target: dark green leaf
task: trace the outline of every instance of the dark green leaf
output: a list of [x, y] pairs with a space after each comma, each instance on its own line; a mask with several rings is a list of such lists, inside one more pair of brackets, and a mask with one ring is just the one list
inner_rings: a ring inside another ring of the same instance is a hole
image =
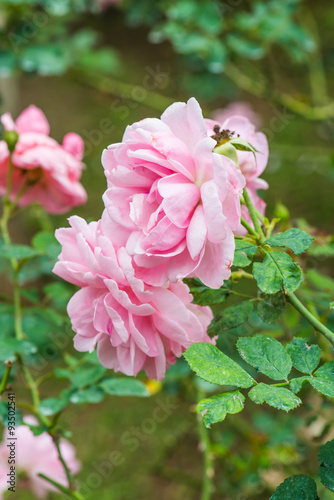
[[277, 293], [269, 295], [264, 296], [259, 303], [257, 308], [257, 312], [259, 316], [265, 323], [270, 324], [276, 322], [279, 318], [285, 311], [285, 296], [282, 290], [279, 290]]
[[257, 262], [253, 264], [253, 274], [254, 278], [257, 282], [259, 289], [264, 293], [269, 294], [273, 294], [279, 291], [284, 285], [284, 289], [289, 293], [293, 293], [302, 283], [303, 279], [303, 275], [301, 270], [297, 263], [293, 262], [291, 258], [288, 254], [281, 252], [269, 252], [262, 263]]
[[235, 362], [223, 353], [216, 347], [210, 344], [204, 343], [197, 343], [190, 346], [184, 354], [184, 356], [192, 369], [194, 371], [203, 379], [209, 382], [220, 385], [229, 385], [244, 388], [250, 388], [255, 382], [252, 377]]
[[248, 337], [239, 338], [237, 345], [238, 350], [243, 359], [265, 375], [275, 380], [286, 380], [292, 368], [292, 361], [280, 342], [273, 338], [259, 334], [252, 337]]
[[199, 280], [195, 278], [185, 279], [185, 283], [189, 286], [190, 292], [193, 296], [193, 303], [200, 305], [212, 305], [219, 304], [225, 302], [231, 293], [229, 281], [224, 282], [224, 285], [219, 289], [212, 289], [206, 286]]
[[319, 500], [317, 493], [317, 489], [315, 481], [311, 477], [304, 475], [297, 475], [286, 479], [276, 490], [269, 500]]
[[321, 447], [318, 455], [318, 459], [321, 463], [319, 470], [321, 481], [325, 487], [334, 492], [334, 439], [326, 443]]
[[227, 308], [223, 310], [215, 316], [208, 328], [208, 335], [212, 337], [219, 334], [223, 331], [238, 327], [247, 321], [253, 309], [253, 301], [245, 301], [235, 305]]
[[286, 247], [291, 249], [295, 255], [301, 254], [307, 250], [313, 241], [313, 237], [301, 230], [296, 228], [292, 228], [282, 233], [277, 234], [268, 239], [268, 240], [265, 242], [273, 247]]
[[298, 370], [303, 373], [311, 374], [315, 370], [318, 365], [320, 361], [321, 355], [321, 350], [318, 345], [313, 345], [309, 346], [304, 339], [295, 337], [286, 347], [286, 349], [292, 360], [293, 366]]
[[[6, 401], [0, 401], [0, 420], [5, 428], [6, 427], [7, 427], [9, 423], [8, 418], [9, 417], [8, 412], [8, 402]], [[15, 412], [15, 425], [18, 426], [22, 424], [22, 417], [23, 419], [21, 412], [16, 407]]]
[[99, 387], [101, 387], [105, 393], [112, 395], [119, 396], [133, 396], [146, 397], [150, 395], [145, 385], [140, 381], [133, 378], [119, 377], [121, 378], [109, 378], [104, 380], [99, 383]]
[[244, 403], [245, 397], [238, 391], [233, 391], [231, 392], [226, 392], [200, 401], [197, 407], [197, 412], [201, 414], [206, 427], [210, 428], [212, 424], [224, 420], [227, 414], [235, 414], [240, 412], [244, 407]]
[[275, 407], [276, 409], [283, 410], [287, 412], [297, 407], [301, 404], [301, 400], [291, 391], [283, 387], [276, 387], [262, 383], [261, 383], [249, 390], [249, 398], [257, 404], [261, 404], [265, 402], [269, 405]]
[[256, 254], [258, 250], [256, 246], [244, 240], [235, 239], [235, 251], [233, 265], [239, 267], [245, 267], [249, 265], [252, 261], [252, 257]]

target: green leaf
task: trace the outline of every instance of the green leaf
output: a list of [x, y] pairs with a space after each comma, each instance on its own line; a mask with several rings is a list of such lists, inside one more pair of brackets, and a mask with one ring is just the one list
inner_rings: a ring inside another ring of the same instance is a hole
[[319, 368], [315, 373], [315, 377], [309, 377], [309, 381], [314, 388], [323, 394], [329, 397], [334, 397], [334, 361], [329, 361]]
[[39, 254], [35, 249], [30, 247], [26, 245], [22, 245], [6, 244], [2, 242], [0, 244], [0, 258], [14, 258], [20, 260], [29, 259], [34, 257]]
[[253, 274], [254, 278], [257, 282], [259, 289], [264, 293], [269, 294], [273, 294], [279, 291], [284, 285], [284, 289], [289, 293], [293, 293], [302, 283], [303, 279], [303, 275], [301, 270], [297, 263], [293, 262], [291, 258], [288, 254], [281, 252], [269, 252], [262, 263], [257, 262], [253, 264]]
[[331, 309], [334, 309], [334, 301], [332, 301], [329, 305], [330, 310]]
[[265, 375], [275, 380], [286, 380], [292, 368], [292, 361], [280, 342], [273, 338], [259, 334], [252, 337], [239, 338], [237, 345], [238, 350], [243, 359]]
[[59, 398], [47, 398], [42, 401], [39, 406], [39, 410], [42, 415], [47, 416], [51, 416], [61, 411], [67, 406], [68, 402], [67, 400]]
[[251, 152], [255, 155], [256, 152], [258, 152], [252, 145], [240, 137], [232, 137], [229, 142], [231, 144], [235, 147], [235, 149], [246, 152]]
[[292, 392], [297, 393], [298, 393], [306, 382], [309, 382], [310, 378], [305, 376], [303, 377], [299, 377], [295, 378], [290, 381], [290, 388]]
[[276, 490], [269, 500], [319, 500], [317, 493], [317, 489], [315, 481], [311, 477], [304, 475], [297, 475], [286, 479]]
[[219, 304], [225, 302], [231, 293], [230, 285], [231, 283], [230, 281], [226, 281], [223, 286], [219, 289], [212, 289], [206, 286], [198, 279], [194, 278], [184, 280], [189, 287], [190, 292], [193, 296], [193, 303], [200, 305], [214, 305]]
[[257, 404], [261, 404], [265, 402], [269, 405], [276, 408], [276, 409], [283, 410], [287, 412], [295, 408], [301, 404], [301, 400], [291, 391], [283, 387], [276, 387], [262, 383], [261, 383], [249, 390], [249, 398]]
[[223, 331], [238, 327], [247, 321], [252, 311], [254, 306], [252, 301], [245, 301], [236, 305], [226, 308], [216, 315], [210, 324], [207, 331], [209, 336], [213, 337], [213, 336], [217, 335]]
[[279, 290], [277, 293], [269, 295], [264, 296], [259, 303], [257, 308], [257, 312], [259, 316], [265, 323], [270, 324], [276, 322], [279, 318], [285, 311], [285, 296], [282, 290]]
[[244, 403], [245, 397], [238, 391], [233, 391], [231, 392], [227, 392], [201, 400], [197, 406], [197, 412], [201, 414], [206, 427], [210, 428], [212, 424], [224, 420], [227, 414], [235, 414], [240, 412], [244, 407]]
[[324, 444], [319, 450], [318, 459], [321, 463], [319, 470], [320, 476], [321, 481], [325, 487], [334, 492], [334, 439]]
[[229, 385], [244, 388], [249, 388], [255, 383], [254, 379], [242, 368], [230, 358], [224, 354], [216, 347], [210, 344], [204, 343], [196, 343], [189, 347], [184, 354], [184, 356], [192, 369], [198, 376], [207, 381], [219, 385]]
[[301, 230], [296, 228], [292, 228], [282, 233], [277, 234], [266, 240], [266, 243], [273, 247], [286, 247], [291, 249], [296, 256], [306, 251], [313, 242], [313, 237]]
[[320, 361], [321, 355], [321, 350], [318, 345], [313, 345], [309, 346], [304, 339], [295, 337], [286, 347], [286, 350], [290, 356], [294, 367], [299, 371], [303, 373], [311, 374], [315, 370], [318, 365]]
[[55, 369], [55, 375], [59, 378], [65, 378], [71, 381], [74, 387], [78, 388], [82, 388], [89, 385], [93, 384], [99, 380], [105, 374], [106, 370], [103, 366], [97, 364], [97, 366], [86, 368], [88, 367], [84, 367], [76, 368], [75, 372], [65, 369]]
[[140, 381], [133, 378], [121, 377], [119, 378], [109, 378], [104, 380], [99, 383], [99, 387], [106, 393], [110, 395], [121, 396], [134, 396], [145, 397], [149, 396], [148, 390], [145, 385]]
[[28, 341], [23, 340], [19, 340], [12, 338], [5, 338], [0, 340], [0, 362], [9, 361], [14, 361], [16, 358], [16, 354], [25, 355], [35, 354], [38, 351], [35, 345]]
[[235, 249], [233, 265], [239, 267], [245, 267], [249, 265], [252, 261], [252, 257], [256, 254], [258, 250], [256, 246], [244, 240], [235, 239]]
[[47, 231], [43, 231], [36, 234], [33, 239], [32, 243], [35, 248], [39, 253], [44, 254], [51, 258], [52, 260], [56, 260], [61, 251], [61, 246], [55, 237], [53, 233], [45, 232]]
[[69, 398], [70, 402], [74, 404], [95, 403], [99, 403], [103, 400], [104, 396], [103, 390], [96, 386], [93, 385], [85, 389], [80, 389], [72, 393]]

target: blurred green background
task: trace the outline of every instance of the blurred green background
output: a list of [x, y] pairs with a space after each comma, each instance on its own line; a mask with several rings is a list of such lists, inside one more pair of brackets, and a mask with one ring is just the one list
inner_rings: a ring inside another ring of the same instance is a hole
[[[11, 58], [14, 49], [8, 43], [8, 33], [22, 29], [22, 21], [43, 10], [43, 2], [23, 2], [6, 0], [3, 5], [0, 59], [0, 87], [2, 98], [2, 111], [10, 111], [15, 115], [32, 103], [42, 108], [50, 122], [52, 136], [60, 141], [66, 132], [73, 131], [81, 135], [86, 143], [85, 169], [82, 181], [88, 193], [88, 203], [72, 212], [92, 220], [100, 218], [103, 207], [102, 197], [106, 184], [100, 160], [102, 149], [121, 140], [126, 125], [149, 116], [158, 117], [170, 102], [196, 96], [208, 118], [218, 108], [223, 108], [233, 101], [246, 101], [261, 118], [261, 129], [267, 134], [270, 145], [269, 165], [263, 176], [271, 188], [262, 194], [268, 205], [268, 216], [273, 216], [279, 202], [288, 207], [293, 220], [304, 219], [324, 236], [332, 231], [334, 207], [334, 119], [308, 120], [287, 110], [268, 94], [256, 96], [237, 85], [225, 73], [222, 49], [208, 46], [217, 37], [204, 27], [204, 41], [177, 37], [191, 15], [191, 2], [126, 2], [118, 8], [92, 11], [89, 1], [84, 12], [65, 11], [63, 16], [48, 13], [49, 21], [18, 47], [20, 51], [39, 43], [54, 47], [61, 41], [72, 52], [75, 37], [76, 56], [66, 66], [61, 66], [58, 51], [52, 60], [49, 52], [29, 71], [32, 55], [22, 56], [20, 69]], [[87, 498], [105, 500], [144, 499], [195, 500], [200, 498], [202, 455], [199, 449], [195, 408], [196, 396], [192, 381], [184, 378], [185, 366], [181, 360], [170, 372], [163, 386], [154, 386], [152, 392], [157, 391], [150, 399], [110, 398], [99, 405], [72, 406], [62, 417], [73, 434], [71, 438], [84, 467], [77, 477]], [[212, 428], [213, 451], [216, 457], [214, 499], [235, 500], [267, 499], [278, 484], [289, 474], [315, 472], [317, 447], [326, 426], [327, 438], [333, 438], [331, 409], [321, 404], [321, 399], [312, 395], [303, 409], [290, 414], [275, 413], [250, 403], [243, 415], [231, 416]], [[333, 92], [334, 25], [334, 6], [326, 2], [279, 2], [267, 2], [276, 8], [270, 15], [280, 12], [292, 17], [297, 31], [275, 46], [264, 37], [274, 29], [270, 23], [263, 35], [252, 10], [257, 2], [233, 2], [222, 4], [233, 8], [226, 17], [228, 26], [237, 14], [246, 16], [243, 22], [253, 23], [250, 41], [245, 41], [234, 25], [221, 40], [233, 53], [230, 59], [257, 83], [256, 71], [268, 78], [270, 85], [296, 97], [300, 103], [307, 103], [311, 92], [314, 105], [327, 105], [327, 97], [323, 95], [323, 75], [327, 81], [328, 92]], [[29, 216], [23, 214], [16, 218], [12, 229], [18, 243], [29, 241], [38, 224]], [[318, 46], [323, 62], [323, 68], [312, 68], [319, 55], [310, 55], [311, 64], [300, 57], [309, 47], [298, 28], [311, 26], [312, 40], [320, 38]], [[168, 401], [175, 407], [162, 422], [152, 421], [155, 409]], [[37, 222], [42, 225], [58, 227], [66, 225], [68, 215]], [[297, 325], [297, 320], [291, 310], [279, 328], [284, 332]], [[105, 471], [112, 451], [121, 452], [111, 473]], [[49, 382], [41, 392], [44, 397], [57, 392], [57, 383]], [[14, 498], [25, 500], [34, 498], [29, 492], [18, 491]], [[333, 272], [328, 261], [308, 264], [325, 268], [329, 275]], [[280, 34], [289, 33], [289, 27], [277, 18]], [[209, 62], [202, 44], [212, 54], [217, 51], [219, 55]], [[286, 56], [286, 52], [293, 49], [296, 38], [296, 58]], [[164, 15], [175, 4], [167, 24], [163, 24]], [[196, 2], [205, 14], [209, 2]], [[333, 494], [323, 491], [321, 499], [331, 499]], [[139, 433], [136, 446], [127, 440]], [[51, 69], [60, 64], [57, 76]], [[201, 60], [193, 56], [199, 53], [204, 54]], [[189, 23], [195, 33], [201, 30]], [[304, 326], [307, 335], [313, 333]]]

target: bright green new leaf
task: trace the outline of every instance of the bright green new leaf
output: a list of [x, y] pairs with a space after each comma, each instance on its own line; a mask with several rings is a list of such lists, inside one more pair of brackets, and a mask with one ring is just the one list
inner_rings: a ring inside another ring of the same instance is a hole
[[265, 375], [275, 380], [286, 380], [292, 368], [292, 363], [289, 356], [280, 342], [273, 338], [259, 334], [252, 337], [245, 337], [239, 338], [237, 345], [239, 352], [243, 359]]
[[325, 487], [334, 492], [334, 439], [326, 443], [321, 447], [318, 455], [318, 459], [321, 463], [319, 470], [321, 481]]
[[316, 484], [314, 480], [310, 477], [305, 475], [297, 475], [286, 479], [282, 484], [280, 484], [274, 493], [269, 500], [319, 500]]
[[247, 321], [252, 311], [254, 306], [252, 301], [245, 301], [236, 305], [226, 308], [216, 315], [210, 324], [208, 328], [208, 335], [212, 337], [219, 334], [223, 331], [238, 327]]
[[257, 308], [257, 312], [259, 316], [265, 323], [270, 324], [276, 322], [279, 318], [285, 311], [285, 296], [282, 290], [281, 290], [274, 294], [264, 296], [259, 303]]
[[145, 384], [140, 381], [133, 378], [121, 377], [119, 378], [110, 378], [103, 380], [99, 383], [99, 387], [106, 393], [110, 395], [121, 396], [134, 396], [145, 397], [149, 396], [149, 394]]
[[212, 424], [224, 420], [227, 414], [236, 414], [243, 410], [245, 397], [238, 391], [233, 391], [231, 392], [227, 392], [201, 400], [197, 406], [197, 412], [201, 414], [206, 427], [210, 428]]
[[290, 356], [294, 367], [299, 371], [303, 373], [311, 374], [315, 370], [318, 365], [320, 361], [321, 355], [321, 350], [318, 345], [313, 345], [309, 346], [304, 339], [295, 337], [286, 347], [286, 350]]
[[276, 409], [283, 410], [287, 412], [297, 407], [301, 404], [301, 400], [291, 391], [283, 387], [276, 387], [262, 383], [261, 383], [249, 390], [249, 398], [257, 404], [261, 404], [265, 402], [269, 405], [276, 408]]
[[204, 343], [196, 343], [189, 347], [184, 354], [184, 356], [192, 369], [198, 376], [207, 381], [216, 384], [234, 386], [242, 388], [249, 388], [255, 383], [254, 379], [242, 368], [234, 361], [223, 353], [216, 347], [210, 344]]
[[245, 267], [249, 265], [252, 261], [252, 257], [256, 254], [258, 250], [256, 246], [246, 241], [237, 239], [235, 241], [235, 249], [233, 265], [237, 267]]
[[313, 242], [313, 237], [301, 230], [296, 228], [292, 228], [282, 233], [277, 234], [266, 240], [266, 243], [273, 247], [286, 247], [291, 249], [296, 256], [306, 251]]
[[284, 285], [284, 289], [289, 293], [293, 293], [302, 284], [303, 278], [302, 272], [298, 264], [292, 261], [291, 257], [287, 254], [282, 252], [268, 252], [263, 262], [255, 262], [253, 265], [253, 274], [254, 278], [257, 282], [259, 289], [264, 293], [269, 294], [273, 294], [279, 291]]

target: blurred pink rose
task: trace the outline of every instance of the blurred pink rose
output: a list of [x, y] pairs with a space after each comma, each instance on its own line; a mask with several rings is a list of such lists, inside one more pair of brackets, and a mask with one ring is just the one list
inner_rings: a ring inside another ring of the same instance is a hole
[[[27, 488], [32, 490], [36, 498], [45, 498], [50, 491], [59, 491], [46, 481], [37, 475], [41, 473], [49, 477], [55, 481], [65, 486], [69, 485], [62, 465], [59, 459], [56, 447], [51, 437], [46, 432], [36, 437], [27, 425], [22, 425], [16, 428], [15, 434], [16, 438], [16, 478], [18, 478], [18, 473], [24, 473], [25, 477], [19, 481], [18, 486]], [[4, 500], [2, 494], [11, 486], [7, 483], [9, 470], [8, 458], [9, 454], [8, 442], [7, 438], [8, 436], [5, 431], [3, 441], [0, 445], [0, 500]], [[63, 439], [60, 442], [60, 448], [63, 456], [72, 474], [76, 474], [80, 469], [80, 463], [75, 456], [75, 448], [67, 441]], [[23, 419], [25, 423], [31, 425], [37, 425], [37, 421], [34, 417], [28, 416]]]
[[240, 225], [240, 204], [239, 197], [245, 184], [244, 178], [232, 160], [212, 152], [217, 142], [210, 137], [198, 102], [192, 97], [187, 103], [175, 103], [168, 108], [159, 119], [145, 119], [128, 127], [121, 143], [112, 145], [103, 153], [102, 160], [109, 186], [104, 196], [105, 205], [111, 219], [120, 227], [128, 230], [129, 236], [126, 245], [128, 252], [135, 256], [135, 263], [142, 267], [141, 275], [145, 281], [155, 285], [163, 284], [168, 279], [173, 282], [186, 276], [196, 276], [212, 288], [219, 288], [229, 276], [235, 248], [233, 233]]
[[104, 211], [101, 221], [88, 224], [78, 216], [69, 218], [71, 228], [63, 228], [56, 231], [56, 237], [63, 247], [59, 259], [54, 268], [54, 272], [65, 280], [82, 287], [69, 302], [68, 311], [75, 332], [74, 345], [78, 351], [93, 351], [97, 345], [98, 357], [103, 366], [134, 376], [141, 370], [145, 370], [149, 378], [164, 379], [166, 369], [194, 342], [215, 342], [206, 335], [207, 327], [212, 319], [211, 309], [191, 304], [192, 298], [186, 285], [180, 281], [169, 285], [152, 287], [147, 285], [136, 276], [138, 269], [122, 244], [126, 242], [127, 234], [115, 225]]
[[[239, 166], [246, 181], [246, 187], [253, 204], [261, 214], [265, 214], [266, 203], [257, 195], [257, 190], [269, 188], [267, 182], [259, 178], [267, 166], [269, 151], [267, 137], [261, 132], [257, 132], [254, 126], [246, 117], [240, 116], [231, 116], [221, 123], [214, 120], [206, 120], [209, 136], [214, 134], [213, 127], [218, 124], [221, 130], [228, 130], [235, 133], [235, 137], [238, 133], [241, 138], [245, 140], [249, 143], [258, 151], [255, 155], [251, 152], [237, 151]], [[249, 222], [253, 226], [247, 207], [243, 205], [241, 208], [241, 216]], [[245, 234], [246, 230], [240, 225], [236, 233], [239, 234]]]
[[255, 112], [249, 103], [241, 101], [228, 104], [225, 108], [217, 109], [212, 115], [212, 119], [217, 123], [221, 123], [231, 117], [240, 116], [248, 119], [257, 129], [260, 128], [262, 121], [261, 116]]
[[[85, 203], [87, 196], [85, 191], [80, 182], [83, 165], [82, 160], [84, 145], [80, 136], [74, 133], [65, 135], [62, 146], [49, 136], [49, 124], [43, 112], [38, 108], [32, 105], [22, 112], [14, 123], [9, 113], [2, 115], [1, 121], [6, 131], [14, 130], [19, 134], [19, 138], [12, 156], [12, 161], [14, 166], [13, 179], [12, 200], [26, 183], [26, 187], [19, 202], [19, 206], [25, 206], [38, 201], [48, 212], [57, 214], [66, 212], [75, 206]], [[10, 155], [5, 141], [0, 141], [0, 194], [4, 195], [6, 191], [6, 181]]]

